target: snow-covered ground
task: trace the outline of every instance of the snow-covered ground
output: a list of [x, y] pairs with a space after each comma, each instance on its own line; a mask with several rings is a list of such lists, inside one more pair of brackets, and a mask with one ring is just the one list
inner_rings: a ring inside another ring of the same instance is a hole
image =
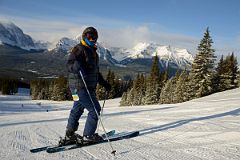
[[[210, 96], [179, 104], [124, 107], [119, 107], [119, 103], [120, 99], [108, 100], [104, 109], [104, 114], [103, 121], [107, 130], [115, 129], [119, 132], [140, 130], [140, 136], [126, 140], [116, 141], [111, 144], [117, 151], [115, 159], [130, 159], [134, 160], [145, 159], [155, 160], [164, 159], [192, 159], [207, 159], [226, 160], [231, 159], [240, 160], [240, 88], [216, 94]], [[27, 96], [6, 96], [0, 95], [0, 159], [3, 160], [52, 160], [69, 159], [73, 160], [100, 159], [113, 159], [110, 153], [110, 148], [107, 143], [95, 145], [69, 151], [52, 154], [42, 152], [33, 154], [28, 151], [33, 148], [57, 143], [59, 136], [64, 136], [65, 128], [72, 102], [68, 101], [64, 102], [44, 101], [38, 101], [32, 100]], [[86, 111], [80, 121], [79, 133], [82, 133], [84, 124], [86, 117]], [[98, 132], [102, 132], [101, 127]]]

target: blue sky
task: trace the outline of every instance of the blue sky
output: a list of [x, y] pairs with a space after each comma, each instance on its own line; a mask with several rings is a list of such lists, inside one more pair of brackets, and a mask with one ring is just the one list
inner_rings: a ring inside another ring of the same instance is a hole
[[11, 21], [22, 28], [25, 33], [29, 34], [36, 39], [51, 41], [56, 41], [63, 36], [72, 37], [79, 35], [86, 26], [94, 26], [98, 29], [100, 36], [100, 40], [108, 46], [125, 47], [127, 48], [132, 47], [139, 42], [154, 42], [165, 45], [172, 45], [176, 47], [186, 48], [195, 53], [197, 46], [201, 39], [206, 28], [209, 27], [214, 43], [214, 47], [216, 50], [216, 54], [227, 54], [233, 51], [237, 54], [240, 54], [240, 0], [131, 0], [84, 0], [86, 1], [78, 0], [5, 0], [0, 0], [0, 19], [7, 19]]

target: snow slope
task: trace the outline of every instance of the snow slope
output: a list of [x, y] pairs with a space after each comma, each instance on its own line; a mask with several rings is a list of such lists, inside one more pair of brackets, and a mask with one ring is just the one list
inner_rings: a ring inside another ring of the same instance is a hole
[[[125, 159], [137, 160], [144, 159], [157, 160], [161, 159], [184, 160], [188, 159], [195, 160], [201, 159], [236, 160], [240, 159], [240, 88], [224, 92], [183, 103], [175, 104], [157, 105], [126, 107], [119, 107], [119, 99], [108, 100], [104, 109], [104, 114], [103, 121], [107, 130], [115, 129], [119, 132], [140, 130], [140, 136], [127, 140], [116, 141], [112, 143], [113, 147], [117, 150], [117, 154], [114, 159]], [[49, 160], [69, 159], [73, 160], [100, 159], [113, 159], [110, 153], [110, 147], [106, 143], [54, 154], [48, 154], [44, 152], [33, 154], [28, 151], [32, 148], [56, 143], [59, 136], [63, 137], [69, 112], [72, 102], [68, 101], [62, 102], [32, 100], [27, 96], [5, 96], [1, 95], [0, 98], [0, 160], [23, 160], [30, 160], [34, 159]], [[85, 112], [80, 122], [79, 133], [82, 133], [87, 112]], [[99, 131], [101, 134], [102, 130], [100, 127]]]

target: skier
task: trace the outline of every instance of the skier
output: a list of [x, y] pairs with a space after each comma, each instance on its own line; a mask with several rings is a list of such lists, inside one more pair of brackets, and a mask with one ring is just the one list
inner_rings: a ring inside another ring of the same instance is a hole
[[[82, 34], [82, 38], [79, 44], [76, 45], [71, 51], [67, 61], [67, 68], [69, 73], [68, 78], [69, 87], [71, 91], [74, 101], [72, 109], [71, 109], [66, 129], [66, 133], [65, 137], [61, 143], [68, 144], [75, 143], [82, 139], [88, 142], [96, 142], [103, 139], [95, 132], [97, 127], [98, 121], [98, 117], [100, 114], [101, 107], [96, 97], [96, 92], [95, 94], [97, 82], [101, 85], [108, 91], [111, 89], [111, 85], [105, 80], [102, 75], [99, 71], [99, 58], [97, 52], [96, 53], [97, 48], [96, 43], [98, 38], [98, 34], [97, 30], [93, 27], [87, 27]], [[74, 132], [77, 131], [79, 123], [77, 122], [83, 113], [85, 108], [88, 110], [88, 115], [86, 120], [85, 127], [83, 133], [83, 137]], [[87, 86], [87, 88], [85, 86], [81, 76], [80, 75], [80, 71], [83, 76]], [[91, 97], [95, 105], [93, 105], [87, 92], [88, 89]]]

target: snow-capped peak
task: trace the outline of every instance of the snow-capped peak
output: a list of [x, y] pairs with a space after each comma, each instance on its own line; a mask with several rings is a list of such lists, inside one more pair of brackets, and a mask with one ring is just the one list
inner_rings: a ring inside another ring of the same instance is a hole
[[128, 58], [135, 58], [133, 59], [140, 58], [150, 58], [152, 57], [152, 53], [155, 52], [156, 45], [152, 43], [146, 43], [144, 42], [142, 43], [143, 42], [139, 43], [136, 45], [131, 49], [127, 50], [127, 52], [131, 54], [128, 55]]
[[[157, 46], [155, 52], [156, 50], [157, 57], [158, 55], [160, 59], [167, 59], [165, 58], [169, 59], [173, 58], [178, 59], [185, 59], [191, 62], [193, 61], [193, 56], [185, 49], [178, 48], [174, 48], [170, 46]], [[155, 56], [154, 54], [151, 56]]]
[[6, 44], [19, 47], [26, 50], [37, 49], [43, 49], [37, 47], [42, 46], [38, 44], [36, 45], [33, 40], [29, 35], [23, 33], [23, 31], [17, 26], [13, 23], [9, 21], [3, 20], [1, 20], [0, 23], [0, 40], [2, 44]]
[[[80, 43], [81, 37], [82, 36], [77, 36], [73, 39], [65, 37], [61, 38], [56, 44], [54, 49], [52, 49], [53, 53], [61, 53], [65, 54], [67, 53], [75, 46], [79, 43]], [[97, 43], [97, 52], [100, 58], [101, 59], [105, 60], [113, 64], [117, 64], [119, 62], [115, 60], [110, 53], [110, 51], [105, 47], [104, 47], [102, 43]]]
[[[127, 58], [125, 59], [151, 59], [152, 57], [157, 55], [159, 57], [160, 61], [164, 61], [165, 64], [168, 65], [168, 63], [172, 63], [182, 68], [188, 68], [190, 67], [192, 62], [193, 62], [193, 56], [185, 49], [179, 48], [175, 48], [170, 46], [160, 45], [156, 43], [147, 43], [143, 42], [145, 43], [139, 43], [131, 49], [126, 50], [126, 51], [128, 54]], [[121, 54], [124, 55], [126, 54]], [[125, 60], [124, 63], [126, 62]]]
[[65, 37], [61, 38], [58, 42], [57, 41], [56, 48], [61, 50], [64, 51], [68, 51], [73, 47], [79, 43], [77, 40], [75, 40]]

